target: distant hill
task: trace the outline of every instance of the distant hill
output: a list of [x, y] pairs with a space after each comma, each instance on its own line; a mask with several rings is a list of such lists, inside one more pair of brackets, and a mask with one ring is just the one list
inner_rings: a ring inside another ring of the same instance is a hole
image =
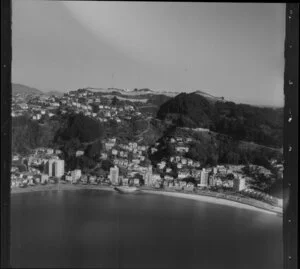
[[137, 96], [148, 95], [163, 95], [171, 97], [173, 97], [180, 93], [176, 92], [172, 92], [161, 90], [162, 91], [159, 90], [155, 91], [147, 88], [139, 89], [128, 90], [128, 89], [108, 88], [98, 88], [88, 87], [84, 89], [94, 92], [103, 93], [101, 94], [107, 93], [109, 94], [116, 93], [114, 94], [118, 93], [123, 95], [132, 96], [139, 97]]
[[59, 96], [63, 96], [64, 93], [63, 92], [53, 91], [48, 91], [50, 92], [46, 92], [45, 94], [51, 96], [52, 95]]
[[224, 97], [217, 97], [205, 92], [198, 90], [192, 93], [200, 95], [204, 97], [209, 101], [215, 102], [220, 101], [220, 102], [225, 101]]
[[216, 132], [229, 135], [236, 139], [241, 140], [252, 141], [263, 145], [270, 146], [281, 147], [283, 142], [283, 108], [274, 108], [260, 107], [243, 104], [236, 104], [232, 102], [214, 100], [212, 103], [211, 98], [197, 92], [188, 94], [182, 93], [162, 104], [157, 113], [157, 118], [181, 127], [198, 128], [196, 127], [207, 128]]
[[43, 92], [42, 91], [35, 88], [20, 84], [12, 83], [12, 93], [15, 94], [31, 94], [40, 95], [45, 93]]
[[31, 87], [21, 84], [16, 83], [12, 83], [12, 93], [15, 94], [32, 95], [46, 95], [50, 96], [53, 95], [57, 96], [61, 96], [64, 94], [61, 92], [55, 91], [51, 91], [47, 92], [37, 89], [33, 87]]

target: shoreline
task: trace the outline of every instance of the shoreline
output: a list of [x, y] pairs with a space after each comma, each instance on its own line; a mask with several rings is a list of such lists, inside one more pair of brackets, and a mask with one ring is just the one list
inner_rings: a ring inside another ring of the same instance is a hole
[[[141, 187], [138, 192], [142, 193], [157, 194], [180, 198], [188, 199], [221, 205], [229, 206], [239, 208], [258, 211], [261, 212], [276, 215], [282, 217], [282, 209], [273, 207], [270, 205], [262, 203], [260, 206], [254, 205], [254, 200], [252, 203], [243, 198], [239, 198], [239, 200], [234, 200], [227, 197], [218, 197], [218, 194], [192, 193], [179, 192]], [[83, 189], [94, 190], [98, 190], [115, 191], [113, 187], [109, 186], [97, 185], [85, 185], [77, 184], [79, 185], [67, 184], [60, 184], [59, 186], [56, 184], [41, 185], [31, 186], [24, 188], [11, 188], [11, 195], [22, 193], [26, 193], [44, 191], [82, 190]]]
[[199, 201], [216, 204], [221, 205], [229, 206], [237, 208], [252, 210], [270, 214], [275, 215], [282, 216], [280, 212], [270, 210], [257, 207], [253, 205], [246, 204], [241, 201], [235, 201], [228, 199], [211, 196], [200, 194], [188, 193], [184, 193], [167, 191], [159, 190], [160, 191], [152, 190], [142, 190], [143, 192], [153, 194], [159, 194], [168, 196], [172, 197], [181, 198]]

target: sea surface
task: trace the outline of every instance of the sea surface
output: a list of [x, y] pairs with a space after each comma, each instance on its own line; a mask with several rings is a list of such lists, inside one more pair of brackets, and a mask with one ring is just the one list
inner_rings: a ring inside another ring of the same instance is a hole
[[79, 190], [65, 191], [48, 191], [14, 194], [11, 199], [11, 265], [15, 268], [24, 267], [95, 268], [159, 268], [238, 269], [283, 269], [283, 260], [282, 217], [262, 212], [161, 195], [141, 193], [137, 194], [120, 194], [112, 191], [90, 190]]

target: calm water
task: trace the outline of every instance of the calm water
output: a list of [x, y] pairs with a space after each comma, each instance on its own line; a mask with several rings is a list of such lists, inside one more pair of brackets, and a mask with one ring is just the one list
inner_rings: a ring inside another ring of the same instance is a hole
[[110, 268], [184, 268], [241, 269], [246, 268], [279, 269], [283, 268], [282, 247], [282, 218], [272, 215], [259, 212], [184, 199], [152, 194], [119, 194], [114, 192], [91, 190], [79, 190], [77, 191], [56, 191], [16, 194], [12, 196], [11, 207], [11, 263], [13, 267], [70, 267], [97, 268], [101, 267]]

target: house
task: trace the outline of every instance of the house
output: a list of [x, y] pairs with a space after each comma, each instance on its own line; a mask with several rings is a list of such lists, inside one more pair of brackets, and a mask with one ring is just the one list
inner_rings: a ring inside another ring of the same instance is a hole
[[105, 117], [111, 117], [111, 112], [110, 111], [106, 111], [104, 114]]
[[121, 182], [123, 186], [127, 186], [129, 182], [129, 179], [125, 177], [123, 177], [122, 179], [121, 177]]
[[157, 164], [159, 169], [163, 169], [166, 165], [166, 162], [165, 161], [161, 161], [161, 162]]
[[153, 154], [158, 151], [156, 148], [152, 147], [151, 150], [151, 154]]
[[109, 143], [105, 143], [105, 148], [106, 150], [110, 150], [114, 147], [115, 143], [113, 143], [107, 142]]
[[80, 150], [76, 151], [76, 155], [75, 153], [76, 157], [78, 157], [84, 155], [84, 151]]
[[189, 159], [187, 162], [188, 165], [191, 166], [193, 165], [193, 160]]
[[166, 168], [166, 173], [171, 173], [172, 172], [172, 168], [168, 168], [170, 167]]
[[166, 175], [165, 174], [164, 179], [167, 181], [173, 181], [174, 179], [172, 176]]
[[169, 188], [173, 188], [174, 187], [174, 183], [173, 182], [169, 182], [168, 186]]
[[139, 186], [140, 184], [140, 179], [136, 178], [134, 178], [133, 183], [135, 186]]
[[194, 161], [194, 167], [199, 168], [201, 166], [200, 162], [196, 161], [195, 163]]
[[219, 178], [218, 177], [215, 181], [215, 185], [218, 186], [222, 186], [223, 183], [221, 179]]
[[152, 181], [153, 183], [161, 181], [161, 178], [159, 174], [154, 174], [156, 173], [152, 174]]
[[189, 182], [190, 183], [186, 183], [188, 184], [183, 188], [188, 191], [193, 191], [194, 189], [195, 188], [193, 183]]
[[213, 167], [213, 174], [217, 174], [218, 172], [218, 168], [217, 167]]
[[178, 142], [182, 142], [183, 140], [183, 138], [181, 137], [176, 137], [176, 141]]
[[176, 151], [181, 153], [185, 153], [189, 151], [189, 148], [184, 146], [179, 146], [175, 147], [175, 149]]
[[74, 181], [75, 179], [75, 181], [80, 179], [81, 177], [81, 170], [80, 169], [76, 169], [72, 171], [71, 170], [72, 181]]
[[187, 159], [183, 158], [182, 157], [181, 162], [184, 166], [185, 165], [187, 164]]
[[182, 163], [177, 163], [177, 168], [180, 169], [182, 168]]
[[191, 171], [192, 178], [193, 176], [197, 181], [198, 177], [199, 179], [201, 175], [201, 170], [193, 169]]
[[140, 146], [140, 150], [142, 151], [146, 151], [147, 147], [146, 149], [146, 146]]
[[49, 155], [54, 153], [54, 150], [50, 148], [47, 149], [47, 154], [49, 154]]
[[93, 184], [96, 183], [97, 179], [96, 176], [90, 176], [89, 178], [89, 182]]
[[107, 157], [107, 153], [103, 153], [102, 151], [101, 156], [100, 158], [104, 160], [106, 160], [108, 156]]
[[43, 183], [47, 183], [49, 180], [49, 176], [46, 174], [42, 174], [41, 177], [41, 181], [42, 185]]
[[133, 159], [132, 162], [134, 164], [139, 164], [140, 162], [140, 160], [138, 159]]
[[72, 176], [68, 175], [66, 175], [65, 178], [66, 181], [71, 182], [72, 182]]
[[137, 149], [137, 145], [138, 146], [136, 142], [134, 142], [133, 144], [132, 142], [132, 147], [135, 149]]
[[87, 175], [82, 175], [80, 179], [82, 181], [80, 182], [87, 183], [88, 182], [88, 178]]
[[180, 187], [184, 187], [188, 184], [184, 181], [179, 181], [179, 185]]
[[118, 150], [114, 149], [112, 150], [112, 154], [116, 156], [118, 154]]
[[191, 176], [189, 170], [182, 170], [178, 172], [178, 178], [181, 179], [186, 178], [190, 176]]

